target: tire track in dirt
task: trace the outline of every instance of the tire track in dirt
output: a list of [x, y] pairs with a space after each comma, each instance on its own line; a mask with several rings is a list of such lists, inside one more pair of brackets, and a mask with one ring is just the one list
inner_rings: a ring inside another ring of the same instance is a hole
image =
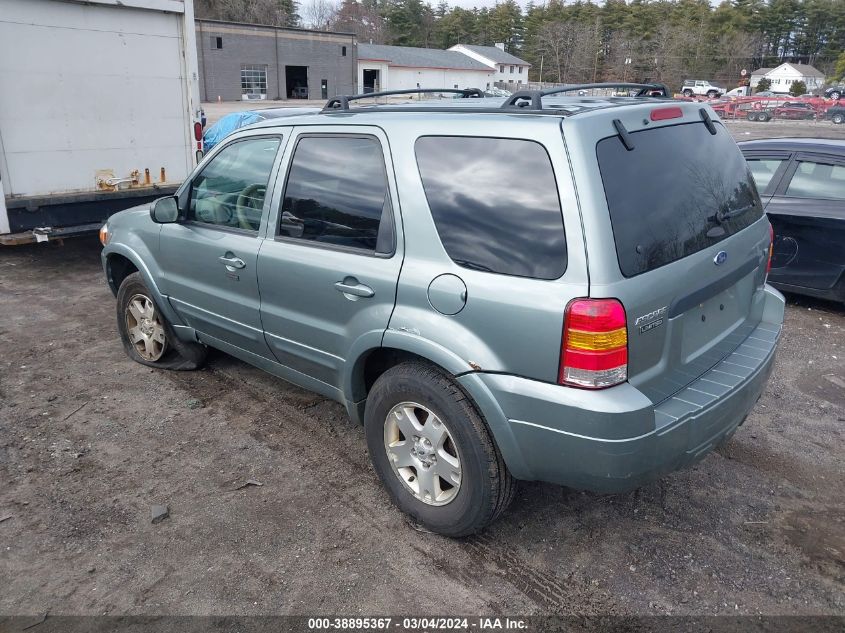
[[[397, 512], [390, 503], [367, 459], [362, 427], [351, 423], [343, 410], [338, 409], [344, 423], [338, 427], [313, 414], [314, 410], [330, 400], [303, 390], [275, 377], [261, 374], [258, 381], [254, 381], [253, 369], [243, 365], [234, 365], [227, 359], [211, 362], [204, 372], [216, 384], [204, 384], [189, 373], [172, 373], [172, 380], [214, 406], [243, 413], [240, 418], [255, 419], [258, 423], [249, 422], [244, 429], [251, 437], [274, 451], [293, 452], [306, 459], [310, 468], [317, 467], [312, 476], [332, 480], [330, 505], [338, 505], [380, 533], [392, 528], [389, 515]], [[508, 584], [542, 613], [569, 614], [605, 614], [621, 612], [614, 599], [604, 591], [570, 575], [565, 580], [533, 566], [514, 548], [485, 534], [454, 540], [432, 534], [409, 531], [399, 536], [408, 548], [427, 558], [436, 570], [461, 585], [475, 587], [491, 580], [491, 575], [485, 571], [491, 567], [496, 570], [495, 578]], [[351, 484], [338, 486], [331, 468], [323, 466], [326, 451], [332, 452], [332, 457], [359, 475]], [[371, 478], [381, 503], [373, 504], [372, 495], [359, 484], [363, 478]], [[432, 555], [432, 551], [442, 550], [444, 542], [452, 554], [459, 553], [469, 559], [469, 564], [456, 562], [454, 555]], [[350, 453], [347, 441], [352, 434], [362, 447], [361, 452]], [[418, 544], [418, 539], [437, 541], [437, 546], [431, 543]], [[267, 391], [261, 388], [274, 384], [277, 390]], [[498, 612], [497, 604], [490, 602], [490, 608]], [[284, 393], [286, 389], [296, 390], [295, 394]], [[305, 396], [314, 397], [309, 403]]]

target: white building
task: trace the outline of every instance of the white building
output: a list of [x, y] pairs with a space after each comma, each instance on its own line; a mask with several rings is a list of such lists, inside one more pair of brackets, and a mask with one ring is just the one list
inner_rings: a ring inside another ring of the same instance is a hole
[[448, 50], [459, 52], [477, 61], [494, 70], [494, 81], [521, 84], [528, 82], [528, 71], [531, 65], [530, 63], [504, 51], [504, 44], [499, 43], [494, 46], [482, 46], [459, 44], [453, 46]]
[[771, 81], [770, 91], [777, 93], [788, 93], [793, 82], [804, 81], [808, 92], [823, 88], [825, 83], [825, 75], [812, 66], [798, 63], [784, 63], [774, 68], [761, 68], [752, 72], [750, 79], [750, 87], [755, 88], [761, 79], [766, 78]]
[[494, 81], [494, 72], [492, 68], [477, 60], [455, 51], [422, 48], [367, 44], [358, 44], [357, 50], [358, 66], [358, 85], [361, 92], [372, 92], [421, 88], [476, 88], [483, 89], [491, 87]]

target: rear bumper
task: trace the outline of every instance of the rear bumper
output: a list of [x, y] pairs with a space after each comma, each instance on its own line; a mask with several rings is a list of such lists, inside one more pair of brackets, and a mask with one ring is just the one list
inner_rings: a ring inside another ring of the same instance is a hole
[[479, 405], [514, 476], [521, 479], [541, 480], [577, 488], [605, 492], [618, 492], [631, 489], [669, 472], [696, 462], [735, 431], [744, 420], [762, 393], [771, 371], [783, 321], [783, 296], [767, 286], [763, 320], [733, 352], [695, 381], [669, 398], [655, 405], [633, 386], [627, 383], [602, 391], [578, 390], [512, 376], [485, 374], [467, 374], [460, 379]]

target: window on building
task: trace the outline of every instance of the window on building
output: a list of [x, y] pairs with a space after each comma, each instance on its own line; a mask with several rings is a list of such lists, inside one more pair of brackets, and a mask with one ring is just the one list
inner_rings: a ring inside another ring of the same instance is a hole
[[454, 89], [458, 89], [458, 84], [454, 84], [453, 87]]
[[260, 225], [268, 181], [280, 142], [277, 137], [252, 139], [234, 142], [225, 147], [213, 157], [191, 184], [190, 202], [187, 220], [213, 225], [252, 231], [257, 231]]
[[521, 74], [523, 73], [523, 68], [524, 67], [520, 66], [518, 68], [518, 73]]
[[259, 98], [266, 98], [267, 92], [267, 65], [243, 65], [241, 69], [241, 86], [242, 94]]
[[514, 66], [510, 66], [510, 74], [514, 74]]
[[217, 36], [213, 36], [212, 39], [212, 44], [214, 48], [218, 49], [222, 49], [223, 47], [223, 42], [222, 37]]
[[840, 200], [845, 199], [845, 166], [805, 161], [801, 161], [786, 191], [786, 196], [826, 199], [835, 199]]
[[342, 46], [341, 49], [341, 55], [345, 57], [347, 54], [347, 48], [346, 46]]
[[420, 137], [415, 144], [416, 157], [427, 200], [443, 247], [455, 263], [467, 269], [542, 279], [557, 279], [565, 271], [567, 260], [566, 242], [559, 198], [549, 155], [542, 145], [530, 140], [478, 137]]
[[504, 65], [500, 65], [499, 67], [500, 73], [505, 73], [505, 67]]
[[294, 153], [283, 200], [279, 236], [380, 253], [392, 253], [394, 248], [392, 209], [388, 192], [385, 167], [381, 145], [377, 139], [371, 137], [349, 136], [322, 137], [306, 136], [299, 140]]

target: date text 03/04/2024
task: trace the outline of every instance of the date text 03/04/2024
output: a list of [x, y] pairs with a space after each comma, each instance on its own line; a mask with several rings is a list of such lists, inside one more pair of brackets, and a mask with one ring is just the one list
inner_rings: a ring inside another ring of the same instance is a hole
[[308, 629], [316, 631], [343, 630], [359, 631], [370, 630], [419, 631], [440, 630], [462, 631], [477, 630], [481, 631], [490, 630], [527, 630], [527, 621], [517, 618], [481, 617], [472, 618], [460, 617], [343, 617], [321, 618], [308, 619]]

